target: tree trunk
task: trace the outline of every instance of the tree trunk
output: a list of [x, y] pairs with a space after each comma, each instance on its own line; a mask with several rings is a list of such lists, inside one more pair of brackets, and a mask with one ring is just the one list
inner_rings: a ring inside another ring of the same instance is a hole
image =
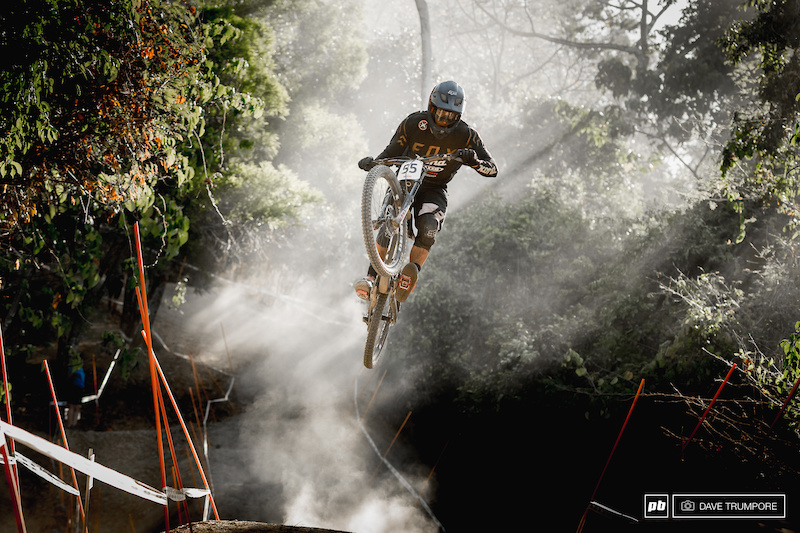
[[423, 109], [427, 108], [428, 97], [433, 85], [431, 80], [432, 60], [431, 34], [430, 27], [430, 20], [428, 8], [426, 0], [415, 0], [419, 14], [421, 33], [421, 43], [422, 47], [421, 54], [421, 100]]

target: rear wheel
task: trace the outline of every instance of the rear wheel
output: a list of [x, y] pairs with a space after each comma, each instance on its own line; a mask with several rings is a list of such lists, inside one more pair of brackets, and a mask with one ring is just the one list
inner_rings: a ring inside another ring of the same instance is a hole
[[[370, 262], [378, 274], [389, 277], [394, 276], [403, 267], [408, 241], [408, 230], [406, 222], [396, 223], [394, 219], [402, 208], [403, 193], [394, 173], [390, 167], [379, 164], [368, 173], [363, 186], [361, 212], [363, 236]], [[385, 254], [380, 250], [385, 249]]]
[[368, 318], [368, 328], [367, 337], [364, 354], [364, 367], [371, 369], [377, 363], [387, 340], [389, 329], [392, 323], [390, 316], [383, 316], [388, 298], [388, 294], [379, 293], [377, 296], [376, 304], [372, 313]]

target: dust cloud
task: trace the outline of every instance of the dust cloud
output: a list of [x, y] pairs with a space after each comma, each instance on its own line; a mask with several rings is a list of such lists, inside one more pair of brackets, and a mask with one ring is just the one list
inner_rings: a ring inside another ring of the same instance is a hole
[[[208, 425], [208, 444], [211, 481], [221, 518], [258, 521], [368, 533], [437, 531], [439, 526], [413, 494], [385, 468], [360, 429], [354, 402], [358, 400], [364, 426], [381, 451], [386, 450], [402, 420], [380, 421], [374, 411], [363, 414], [380, 380], [381, 369], [365, 370], [362, 361], [366, 329], [362, 321], [362, 304], [352, 292], [352, 281], [365, 273], [368, 264], [361, 240], [358, 213], [362, 175], [355, 163], [366, 155], [376, 156], [388, 142], [397, 125], [407, 114], [422, 108], [418, 80], [391, 87], [382, 83], [380, 70], [370, 69], [357, 101], [365, 106], [358, 110], [364, 137], [361, 151], [344, 155], [352, 162], [352, 176], [338, 176], [334, 182], [315, 182], [313, 176], [326, 176], [319, 162], [305, 160], [297, 173], [329, 198], [332, 192], [339, 198], [353, 198], [319, 210], [318, 217], [336, 217], [322, 222], [326, 227], [323, 238], [312, 234], [319, 220], [307, 219], [303, 228], [291, 230], [286, 242], [295, 244], [276, 250], [263, 280], [240, 284], [219, 278], [207, 292], [188, 292], [186, 302], [178, 308], [162, 308], [154, 328], [168, 324], [172, 338], [163, 334], [165, 343], [191, 351], [196, 359], [234, 375], [236, 399], [244, 406], [240, 414]], [[364, 27], [373, 30], [373, 38], [380, 38], [381, 32], [408, 32], [418, 40], [418, 23], [414, 2], [405, 2], [402, 10], [408, 18], [389, 17], [384, 3], [365, 1]], [[395, 443], [387, 459], [398, 457], [395, 467], [412, 488], [422, 492], [431, 465], [414, 464], [413, 450], [402, 450], [402, 443]], [[467, 203], [487, 185], [484, 178], [462, 170], [451, 201], [451, 210]], [[465, 119], [492, 114], [478, 98], [470, 102]], [[435, 80], [468, 78], [466, 71], [435, 74]], [[391, 396], [394, 392], [385, 383], [378, 395]]]
[[[210, 477], [221, 518], [257, 521], [358, 532], [431, 531], [438, 529], [414, 498], [383, 466], [359, 427], [354, 403], [356, 387], [362, 416], [377, 384], [376, 371], [363, 368], [362, 359], [366, 329], [361, 319], [363, 309], [347, 283], [335, 287], [334, 296], [307, 282], [291, 293], [279, 294], [250, 285], [239, 285], [219, 280], [211, 291], [187, 293], [187, 301], [178, 308], [163, 308], [153, 328], [169, 328], [163, 342], [176, 351], [190, 351], [194, 358], [235, 376], [234, 394], [243, 412], [218, 422], [208, 421]], [[370, 429], [370, 412], [362, 422], [380, 447], [387, 447], [393, 435], [381, 434], [382, 423]], [[427, 481], [419, 476], [417, 468], [402, 474], [413, 487], [420, 487]], [[355, 270], [341, 273], [341, 278], [356, 275]], [[392, 394], [388, 387], [379, 394]]]

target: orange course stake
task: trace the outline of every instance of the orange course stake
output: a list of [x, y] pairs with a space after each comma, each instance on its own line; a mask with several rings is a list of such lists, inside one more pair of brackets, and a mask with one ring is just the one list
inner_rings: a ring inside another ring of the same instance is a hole
[[385, 377], [388, 370], [385, 370], [378, 383], [372, 395], [362, 416], [361, 417], [361, 421], [363, 422], [372, 404]]
[[[0, 327], [0, 371], [2, 374], [2, 383], [4, 394], [4, 398], [6, 409], [6, 419], [9, 424], [13, 424], [12, 417], [10, 391], [8, 383], [6, 363], [5, 360], [4, 345], [2, 333], [2, 329]], [[8, 445], [10, 454], [13, 456], [15, 452], [14, 443], [13, 439], [9, 439], [9, 443]], [[15, 463], [12, 468], [17, 482], [19, 481], [18, 471]]]
[[602, 480], [611, 460], [633, 411], [644, 384], [645, 379], [642, 379], [635, 395], [629, 411], [609, 456], [602, 471], [599, 479], [590, 499], [590, 503], [586, 508], [583, 514], [577, 530], [577, 533], [582, 531], [586, 521], [591, 502], [593, 502]]
[[26, 533], [27, 531], [22, 511], [20, 494], [19, 489], [11, 463], [10, 456], [7, 450], [5, 434], [0, 430], [0, 455], [4, 462], [4, 468], [10, 492], [15, 518], [17, 525], [18, 533]]
[[386, 457], [393, 446], [410, 417], [413, 411], [409, 411], [400, 427], [399, 428], [389, 446], [384, 454], [384, 458]]
[[[149, 322], [144, 318], [147, 316], [146, 305], [142, 300], [146, 300], [146, 292], [144, 298], [142, 295], [142, 289], [136, 286], [136, 293], [145, 330], [142, 331], [149, 356], [149, 361], [151, 373], [151, 379], [154, 408], [154, 412], [157, 440], [158, 453], [160, 465], [161, 483], [162, 488], [166, 486], [166, 470], [164, 457], [163, 455], [164, 451], [161, 427], [161, 419], [158, 402], [159, 391], [157, 387], [157, 382], [153, 375], [153, 351], [146, 331], [149, 331]], [[169, 512], [167, 503], [164, 510], [165, 516], [165, 528], [167, 533], [169, 533]]]
[[[162, 482], [162, 487], [166, 487], [166, 469], [163, 454], [164, 447], [161, 432], [161, 418], [160, 405], [161, 389], [159, 385], [159, 375], [171, 402], [189, 444], [205, 486], [209, 493], [208, 497], [216, 519], [220, 520], [214, 499], [210, 492], [210, 487], [195, 448], [177, 404], [155, 355], [153, 348], [146, 289], [144, 277], [144, 266], [139, 227], [137, 222], [134, 227], [140, 285], [136, 290], [143, 327], [142, 335], [147, 346], [150, 365], [151, 378], [159, 454]], [[168, 517], [168, 506], [165, 506], [165, 518], [167, 526], [166, 532], [169, 532]], [[177, 460], [173, 454], [173, 464], [177, 465]], [[165, 419], [166, 432], [170, 431]]]
[[211, 489], [203, 468], [202, 464], [197, 453], [196, 448], [190, 436], [189, 431], [181, 414], [178, 407], [177, 402], [167, 382], [164, 374], [159, 362], [153, 352], [153, 359], [155, 367], [167, 394], [176, 413], [179, 422], [186, 438], [204, 484], [204, 486], [209, 492], [209, 499], [216, 519], [219, 520], [219, 517], [214, 498], [210, 493]]
[[[69, 447], [57, 399], [51, 374], [47, 360], [44, 360], [44, 367], [50, 388], [51, 396], [57, 418], [63, 444], [65, 449], [69, 450]], [[86, 517], [83, 506], [82, 499], [80, 495], [80, 490], [74, 468], [70, 467], [73, 484], [78, 493], [76, 496], [81, 515], [84, 525], [84, 530], [88, 533], [88, 526], [86, 522]]]
[[[159, 389], [159, 404], [166, 431], [167, 440], [173, 461], [172, 473], [173, 477], [173, 482], [178, 489], [182, 489], [184, 488], [178, 467], [177, 458], [173, 442], [171, 431], [168, 422], [167, 414], [163, 399], [163, 395]], [[178, 506], [178, 512], [180, 517], [180, 503]], [[182, 505], [186, 505], [185, 500]], [[181, 523], [180, 518], [179, 519], [179, 523]]]
[[[161, 487], [166, 487], [166, 467], [164, 457], [164, 448], [161, 427], [161, 415], [159, 407], [159, 397], [160, 393], [154, 367], [153, 359], [154, 355], [150, 332], [149, 311], [144, 272], [144, 267], [140, 232], [138, 222], [135, 222], [134, 229], [139, 279], [139, 285], [136, 289], [136, 294], [139, 306], [143, 329], [143, 335], [147, 349], [150, 372], [154, 411], [161, 479]], [[164, 507], [165, 527], [166, 532], [169, 533], [169, 507], [168, 500]], [[170, 431], [167, 425], [166, 430]]]
[[443, 456], [446, 449], [449, 444], [449, 441], [447, 441], [444, 446], [437, 459], [437, 460], [431, 469], [423, 485], [423, 489], [419, 492], [424, 492], [428, 485], [439, 463]]
[[[150, 331], [149, 312], [144, 271], [144, 267], [140, 232], [138, 222], [135, 222], [134, 229], [139, 279], [139, 285], [136, 289], [136, 294], [140, 310], [140, 314], [144, 331], [143, 334], [148, 352], [148, 356], [151, 379], [152, 392], [157, 435], [158, 452], [160, 463], [162, 487], [166, 486], [166, 470], [163, 455], [163, 444], [161, 432], [160, 410], [159, 409], [157, 382], [153, 361], [153, 354]], [[165, 515], [168, 521], [168, 512], [165, 508]]]
[[690, 436], [687, 440], [683, 442], [682, 447], [682, 451], [684, 451], [701, 425], [720, 394], [722, 390], [738, 365], [733, 364], [717, 391], [715, 395], [703, 414], [692, 432]]
[[[25, 529], [25, 525], [22, 513], [22, 503], [19, 488], [19, 475], [16, 463], [12, 464], [7, 458], [5, 463], [9, 482], [9, 486], [12, 491], [12, 498], [15, 503], [15, 518], [18, 512], [18, 527]], [[6, 409], [6, 419], [9, 424], [13, 424], [12, 418], [10, 388], [8, 382], [3, 339], [1, 327], [0, 330], [0, 369]], [[5, 446], [5, 436], [0, 441], [0, 446], [7, 455], [11, 457], [15, 457], [15, 447], [14, 440], [9, 437], [6, 451]]]
[[[394, 437], [383, 456], [384, 460], [386, 458], [399, 436], [409, 419], [413, 411], [409, 411], [404, 420], [397, 431]], [[371, 479], [375, 479], [374, 478], [383, 463], [384, 462], [380, 462], [376, 467], [372, 475]]]

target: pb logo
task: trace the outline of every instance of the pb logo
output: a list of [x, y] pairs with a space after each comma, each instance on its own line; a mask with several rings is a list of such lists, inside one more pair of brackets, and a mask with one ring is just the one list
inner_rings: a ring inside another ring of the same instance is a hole
[[666, 494], [647, 494], [644, 498], [644, 519], [665, 518], [669, 518], [669, 496]]

